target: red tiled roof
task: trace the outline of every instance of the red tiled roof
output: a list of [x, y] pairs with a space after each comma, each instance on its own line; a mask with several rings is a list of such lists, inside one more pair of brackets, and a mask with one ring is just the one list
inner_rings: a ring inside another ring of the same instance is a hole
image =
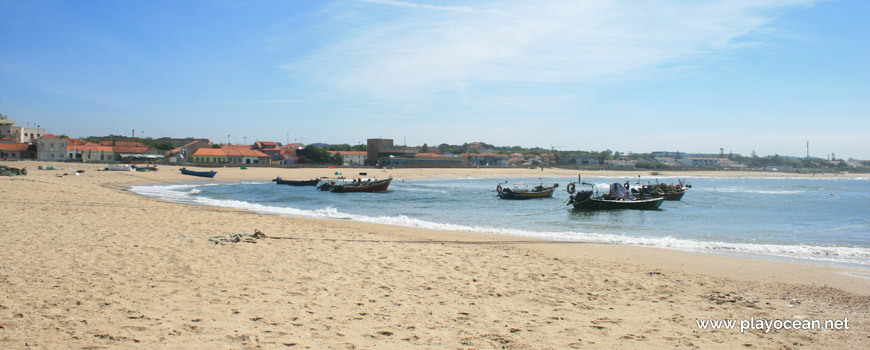
[[29, 144], [20, 144], [17, 143], [13, 144], [0, 144], [0, 150], [7, 151], [22, 151], [22, 152], [27, 150], [29, 146]]
[[42, 139], [57, 139], [58, 137], [52, 134], [46, 134], [39, 138]]
[[264, 141], [257, 141], [255, 144], [258, 148], [263, 149], [278, 149], [279, 147], [277, 143], [278, 142]]
[[98, 145], [96, 144], [82, 139], [74, 138], [69, 138], [68, 141], [68, 145], [79, 145], [77, 146], [86, 145]]
[[235, 146], [226, 146], [221, 149], [226, 153], [227, 156], [232, 157], [248, 157], [269, 158], [270, 156], [258, 150], [246, 149], [241, 147]]
[[115, 146], [114, 148], [114, 152], [121, 153], [140, 154], [149, 152], [151, 148], [147, 147], [131, 147]]
[[227, 156], [227, 153], [223, 150], [225, 149], [209, 148], [201, 148], [197, 150], [190, 156]]
[[105, 146], [109, 146], [130, 147], [147, 147], [147, 146], [139, 142], [121, 141], [105, 140], [107, 141], [100, 141], [100, 145]]

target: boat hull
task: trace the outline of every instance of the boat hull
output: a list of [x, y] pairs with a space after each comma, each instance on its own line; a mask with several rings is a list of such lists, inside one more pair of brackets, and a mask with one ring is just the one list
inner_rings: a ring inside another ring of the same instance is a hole
[[326, 183], [320, 186], [319, 189], [339, 193], [369, 192], [382, 192], [387, 191], [392, 179], [379, 180], [360, 184], [332, 184]]
[[547, 189], [543, 191], [528, 191], [520, 192], [508, 190], [504, 190], [498, 193], [498, 197], [502, 199], [516, 200], [520, 200], [542, 198], [551, 198], [555, 190], [555, 186]]
[[214, 171], [203, 172], [195, 171], [191, 171], [181, 167], [180, 171], [182, 174], [201, 177], [213, 178], [216, 174], [218, 172]]
[[590, 198], [585, 200], [573, 203], [574, 209], [587, 210], [618, 210], [622, 209], [641, 210], [658, 210], [665, 198], [657, 198], [637, 200], [609, 200], [598, 198]]
[[286, 180], [279, 178], [277, 178], [272, 180], [280, 185], [301, 186], [316, 186], [320, 180], [319, 179], [303, 180]]

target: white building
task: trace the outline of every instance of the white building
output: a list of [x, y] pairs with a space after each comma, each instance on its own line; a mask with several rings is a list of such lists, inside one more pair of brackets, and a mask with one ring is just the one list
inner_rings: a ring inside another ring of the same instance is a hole
[[364, 165], [367, 158], [367, 152], [363, 151], [329, 151], [333, 156], [337, 153], [341, 155], [342, 159], [342, 164], [349, 166], [360, 166]]

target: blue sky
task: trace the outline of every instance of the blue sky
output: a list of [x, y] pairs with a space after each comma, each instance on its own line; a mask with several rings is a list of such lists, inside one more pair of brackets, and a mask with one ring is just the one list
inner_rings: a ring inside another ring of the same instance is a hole
[[498, 145], [538, 146], [563, 150], [587, 150], [719, 152], [803, 155], [809, 139], [811, 155], [870, 159], [870, 44], [870, 2], [857, 0], [651, 1], [295, 1], [0, 1], [0, 112], [21, 124], [38, 124], [53, 133], [81, 136], [140, 133], [153, 137], [205, 137], [217, 142], [250, 143], [261, 140], [318, 142], [355, 144], [373, 137], [390, 138], [413, 145], [480, 141]]

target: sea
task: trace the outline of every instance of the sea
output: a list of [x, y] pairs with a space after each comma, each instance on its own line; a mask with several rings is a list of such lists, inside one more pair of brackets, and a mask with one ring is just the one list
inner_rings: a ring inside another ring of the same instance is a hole
[[[681, 201], [665, 201], [657, 211], [622, 210], [606, 211], [579, 211], [567, 205], [568, 193], [563, 189], [576, 178], [481, 179], [467, 178], [394, 179], [387, 193], [336, 193], [320, 191], [314, 188], [278, 185], [270, 181], [224, 182], [218, 181], [174, 183], [130, 187], [133, 192], [158, 199], [182, 203], [241, 209], [265, 214], [385, 224], [440, 230], [488, 233], [540, 239], [654, 247], [713, 254], [857, 268], [870, 270], [870, 178], [795, 178], [781, 177], [743, 178], [583, 177], [583, 181], [591, 184], [583, 187], [606, 193], [611, 183], [674, 183], [682, 179], [692, 186]], [[497, 198], [495, 190], [498, 185], [514, 188], [531, 187], [541, 183], [561, 185], [552, 198], [523, 200], [502, 200]]]

